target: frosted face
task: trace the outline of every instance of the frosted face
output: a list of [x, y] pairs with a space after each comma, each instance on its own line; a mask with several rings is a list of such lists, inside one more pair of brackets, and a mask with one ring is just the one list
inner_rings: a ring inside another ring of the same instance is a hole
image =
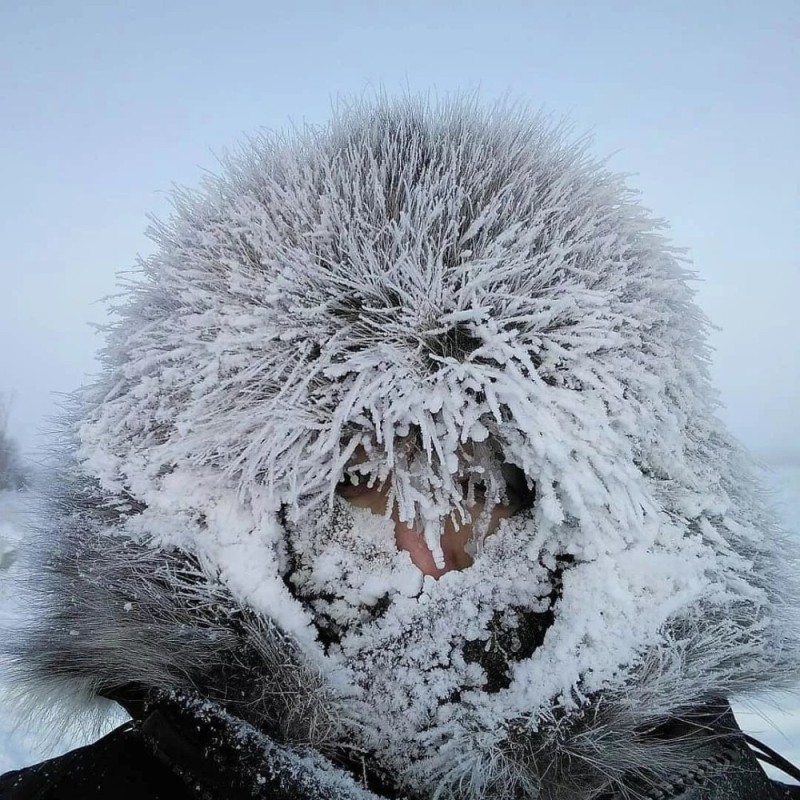
[[[423, 532], [419, 527], [400, 520], [396, 506], [392, 510], [390, 517], [394, 527], [394, 538], [398, 550], [408, 552], [412, 562], [423, 574], [438, 578], [452, 570], [462, 570], [472, 565], [473, 559], [468, 550], [476, 525], [486, 511], [486, 502], [480, 491], [475, 491], [474, 500], [468, 507], [470, 519], [461, 523], [450, 516], [443, 521], [440, 541], [444, 558], [444, 566], [437, 566], [433, 555], [425, 542]], [[370, 486], [363, 482], [354, 484], [344, 480], [337, 488], [337, 493], [354, 507], [367, 509], [377, 516], [385, 517], [387, 509], [388, 484]], [[490, 535], [496, 531], [500, 521], [513, 515], [521, 506], [521, 500], [510, 504], [496, 504], [491, 507], [484, 536]]]
[[[432, 740], [437, 746], [475, 729], [474, 714], [492, 716], [485, 733], [493, 738], [496, 725], [529, 706], [525, 700], [510, 703], [510, 712], [505, 711], [516, 670], [541, 644], [553, 620], [553, 605], [559, 589], [556, 571], [527, 556], [531, 518], [525, 510], [515, 515], [511, 505], [496, 508], [480, 554], [472, 560], [464, 548], [473, 526], [445, 527], [444, 535], [456, 547], [444, 570], [434, 571], [430, 551], [426, 550], [428, 571], [417, 556], [425, 541], [410, 528], [379, 512], [386, 510], [386, 494], [372, 488], [347, 498], [336, 496], [331, 511], [304, 525], [287, 524], [288, 585], [313, 616], [328, 682], [347, 699], [346, 740], [354, 742], [357, 750], [373, 752], [383, 764], [412, 781], [413, 765], [422, 763]], [[403, 530], [414, 536], [418, 550], [403, 546]], [[469, 569], [451, 565], [460, 558]], [[476, 501], [473, 520], [481, 514]]]
[[[603, 536], [607, 529], [622, 534], [657, 532], [622, 524], [604, 503], [596, 525], [582, 525], [573, 514], [554, 519], [547, 483], [536, 485], [536, 497], [523, 472], [485, 454], [457, 453], [443, 479], [453, 477], [452, 513], [434, 498], [442, 484], [432, 480], [409, 481], [411, 496], [432, 528], [420, 530], [413, 513], [402, 514], [393, 494], [424, 460], [407, 462], [407, 474], [380, 468], [380, 462], [359, 451], [343, 472], [331, 505], [316, 514], [283, 520], [283, 583], [302, 606], [316, 638], [306, 646], [341, 704], [343, 754], [369, 752], [406, 787], [415, 787], [450, 769], [457, 754], [500, 752], [507, 737], [532, 736], [556, 709], [577, 706], [619, 680], [620, 670], [658, 634], [675, 605], [693, 597], [702, 560], [630, 538], [615, 549]], [[564, 499], [571, 484], [564, 480], [557, 484]], [[439, 540], [439, 565], [433, 552]]]

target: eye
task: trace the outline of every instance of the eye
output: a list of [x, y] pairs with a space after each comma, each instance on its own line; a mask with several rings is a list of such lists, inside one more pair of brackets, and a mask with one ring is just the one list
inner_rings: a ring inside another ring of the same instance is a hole
[[536, 496], [535, 488], [528, 485], [528, 483], [525, 473], [517, 466], [510, 464], [504, 464], [502, 468], [502, 474], [506, 483], [506, 492], [508, 505], [514, 513], [532, 508], [534, 504]]

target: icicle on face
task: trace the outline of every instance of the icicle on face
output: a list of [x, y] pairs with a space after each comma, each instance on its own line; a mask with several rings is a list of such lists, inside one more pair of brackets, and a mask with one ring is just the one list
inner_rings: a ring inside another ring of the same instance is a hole
[[[445, 482], [425, 476], [429, 486], [408, 480], [431, 466], [431, 459], [416, 447], [413, 436], [393, 443], [395, 455], [404, 450], [403, 457], [394, 460], [408, 465], [407, 472], [387, 471], [385, 457], [372, 442], [357, 447], [337, 484], [330, 509], [315, 520], [286, 520], [287, 585], [310, 609], [324, 646], [328, 644], [332, 631], [337, 639], [342, 631], [370, 619], [372, 606], [386, 607], [397, 593], [411, 598], [419, 595], [426, 577], [438, 579], [449, 572], [469, 569], [484, 550], [486, 538], [495, 533], [506, 519], [532, 508], [536, 493], [520, 468], [500, 462], [502, 455], [496, 446], [487, 464], [478, 464], [470, 442], [457, 455], [452, 484], [458, 491], [453, 505], [443, 508], [436, 491]], [[399, 497], [410, 490], [416, 501], [410, 514]]]
[[355, 507], [368, 509], [374, 514], [392, 519], [394, 526], [394, 536], [397, 549], [408, 553], [413, 564], [425, 574], [437, 578], [451, 570], [461, 570], [470, 566], [485, 537], [496, 530], [500, 521], [532, 505], [535, 494], [521, 470], [511, 464], [503, 464], [500, 471], [499, 494], [496, 480], [492, 482], [493, 492], [489, 493], [484, 476], [488, 470], [476, 464], [469, 448], [466, 457], [459, 459], [455, 484], [460, 494], [460, 504], [445, 514], [435, 505], [418, 501], [414, 516], [408, 519], [402, 516], [390, 476], [383, 481], [369, 472], [368, 455], [363, 447], [359, 447], [345, 472], [345, 477], [337, 484], [336, 493]]

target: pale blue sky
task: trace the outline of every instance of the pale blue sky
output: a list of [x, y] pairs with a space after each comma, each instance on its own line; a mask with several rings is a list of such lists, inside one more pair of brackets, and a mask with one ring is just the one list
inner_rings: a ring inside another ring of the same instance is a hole
[[85, 323], [104, 319], [101, 297], [113, 291], [116, 271], [130, 268], [137, 252], [148, 252], [145, 214], [166, 212], [164, 193], [173, 182], [193, 185], [218, 153], [259, 127], [283, 128], [291, 121], [323, 122], [336, 98], [376, 89], [449, 92], [476, 89], [487, 102], [504, 95], [571, 117], [577, 132], [594, 131], [594, 150], [619, 170], [632, 173], [646, 205], [671, 222], [675, 243], [689, 248], [701, 277], [700, 302], [718, 326], [714, 373], [728, 408], [723, 413], [735, 432], [760, 454], [800, 462], [800, 328], [796, 308], [800, 287], [800, 2], [735, 0], [490, 2], [346, 2], [212, 2], [205, 0], [114, 2], [4, 0], [0, 9], [0, 242], [0, 390], [16, 392], [12, 426], [28, 448], [36, 443], [35, 431], [53, 408], [53, 392], [73, 390], [94, 368], [93, 353], [102, 341]]

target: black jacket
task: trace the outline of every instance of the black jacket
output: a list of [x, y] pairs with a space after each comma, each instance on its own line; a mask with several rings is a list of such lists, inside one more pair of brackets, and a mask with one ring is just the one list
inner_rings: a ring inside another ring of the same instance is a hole
[[[397, 798], [403, 796], [384, 785], [365, 767], [359, 778], [370, 787], [357, 787], [344, 768], [326, 771], [318, 754], [295, 752], [257, 735], [251, 728], [211, 704], [172, 697], [146, 709], [143, 718], [126, 723], [93, 744], [42, 763], [0, 777], [0, 799], [5, 800], [233, 800], [258, 797], [264, 800], [344, 800], [348, 798]], [[687, 764], [686, 769], [667, 780], [648, 782], [646, 764], [639, 779], [633, 777], [628, 788], [640, 800], [776, 800], [800, 797], [800, 788], [768, 779], [728, 709], [715, 706], [699, 710], [695, 717], [669, 721], [657, 735], [677, 741], [693, 737], [703, 727], [713, 743], [702, 759]], [[622, 800], [622, 795], [611, 791], [597, 796], [596, 800]], [[359, 767], [350, 764], [351, 773]]]

